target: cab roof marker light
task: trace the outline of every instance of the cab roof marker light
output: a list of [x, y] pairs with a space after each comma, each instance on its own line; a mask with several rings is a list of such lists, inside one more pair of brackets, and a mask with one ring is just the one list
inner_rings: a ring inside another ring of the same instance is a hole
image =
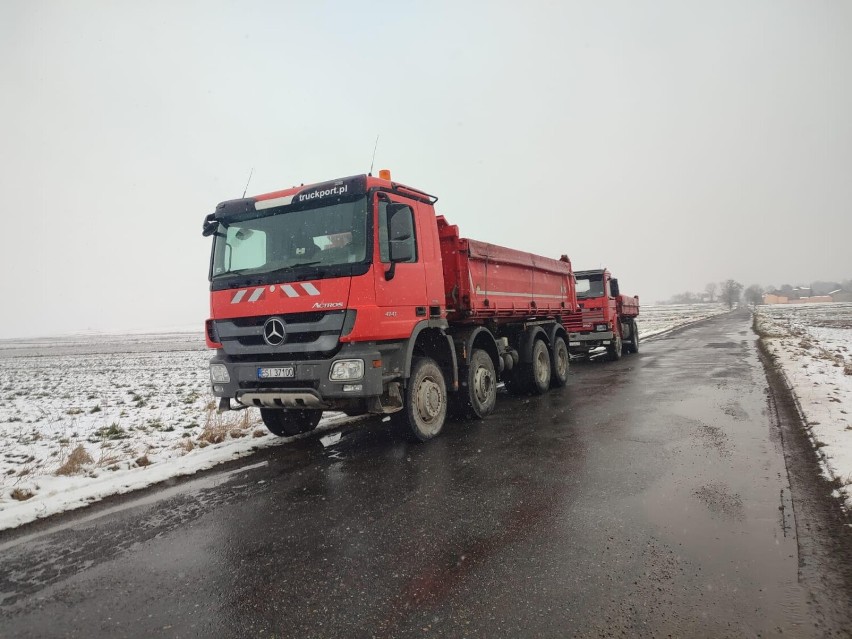
[[256, 210], [262, 210], [291, 204], [295, 195], [290, 195], [271, 199], [256, 201], [255, 206]]
[[382, 179], [390, 181], [391, 179], [391, 173], [389, 169], [380, 169], [379, 174], [379, 178]]

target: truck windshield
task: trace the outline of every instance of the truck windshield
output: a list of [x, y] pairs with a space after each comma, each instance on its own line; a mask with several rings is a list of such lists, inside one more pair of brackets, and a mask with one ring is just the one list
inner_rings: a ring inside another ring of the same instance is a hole
[[215, 237], [213, 250], [212, 279], [217, 280], [239, 275], [259, 275], [310, 266], [324, 268], [365, 262], [366, 256], [367, 199], [363, 197], [351, 202], [340, 202], [326, 206], [291, 211], [286, 208], [263, 212], [262, 216], [227, 224], [221, 223]]
[[581, 299], [601, 297], [604, 295], [603, 275], [597, 275], [595, 276], [589, 276], [576, 279], [576, 287], [577, 297]]

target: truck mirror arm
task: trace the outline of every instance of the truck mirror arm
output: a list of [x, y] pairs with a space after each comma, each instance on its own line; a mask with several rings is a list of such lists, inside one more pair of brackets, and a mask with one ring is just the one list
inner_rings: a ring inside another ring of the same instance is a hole
[[219, 226], [219, 222], [215, 218], [215, 214], [210, 214], [205, 217], [203, 224], [202, 236], [208, 237], [214, 234], [218, 230]]

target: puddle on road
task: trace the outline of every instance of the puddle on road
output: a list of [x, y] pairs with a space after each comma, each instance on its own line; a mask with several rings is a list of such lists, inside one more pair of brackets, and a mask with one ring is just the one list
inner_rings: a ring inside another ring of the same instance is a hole
[[732, 493], [727, 485], [722, 482], [712, 482], [697, 489], [693, 493], [707, 508], [711, 513], [718, 514], [730, 519], [738, 521], [744, 520], [745, 515], [742, 498], [738, 493]]

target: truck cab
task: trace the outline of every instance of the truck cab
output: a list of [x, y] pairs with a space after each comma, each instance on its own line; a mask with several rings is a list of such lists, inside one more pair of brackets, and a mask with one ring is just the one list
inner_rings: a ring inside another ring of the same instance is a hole
[[380, 412], [400, 405], [400, 384], [407, 375], [419, 333], [437, 342], [438, 361], [451, 373], [452, 355], [448, 338], [441, 335], [447, 325], [440, 249], [433, 205], [435, 197], [380, 177], [362, 175], [220, 203], [205, 219], [203, 234], [214, 237], [209, 273], [211, 295], [210, 318], [206, 324], [207, 346], [216, 350], [210, 366], [213, 394], [220, 399], [220, 409], [257, 406], [267, 426], [277, 434], [292, 435], [315, 427], [323, 410], [338, 410], [353, 414]]
[[620, 294], [618, 282], [606, 268], [594, 270], [576, 271], [575, 275], [577, 296], [580, 313], [570, 318], [567, 325], [569, 333], [569, 350], [572, 355], [588, 357], [605, 352], [610, 360], [619, 360], [624, 353], [637, 353], [639, 346], [639, 335], [636, 319], [639, 313], [639, 298]]

